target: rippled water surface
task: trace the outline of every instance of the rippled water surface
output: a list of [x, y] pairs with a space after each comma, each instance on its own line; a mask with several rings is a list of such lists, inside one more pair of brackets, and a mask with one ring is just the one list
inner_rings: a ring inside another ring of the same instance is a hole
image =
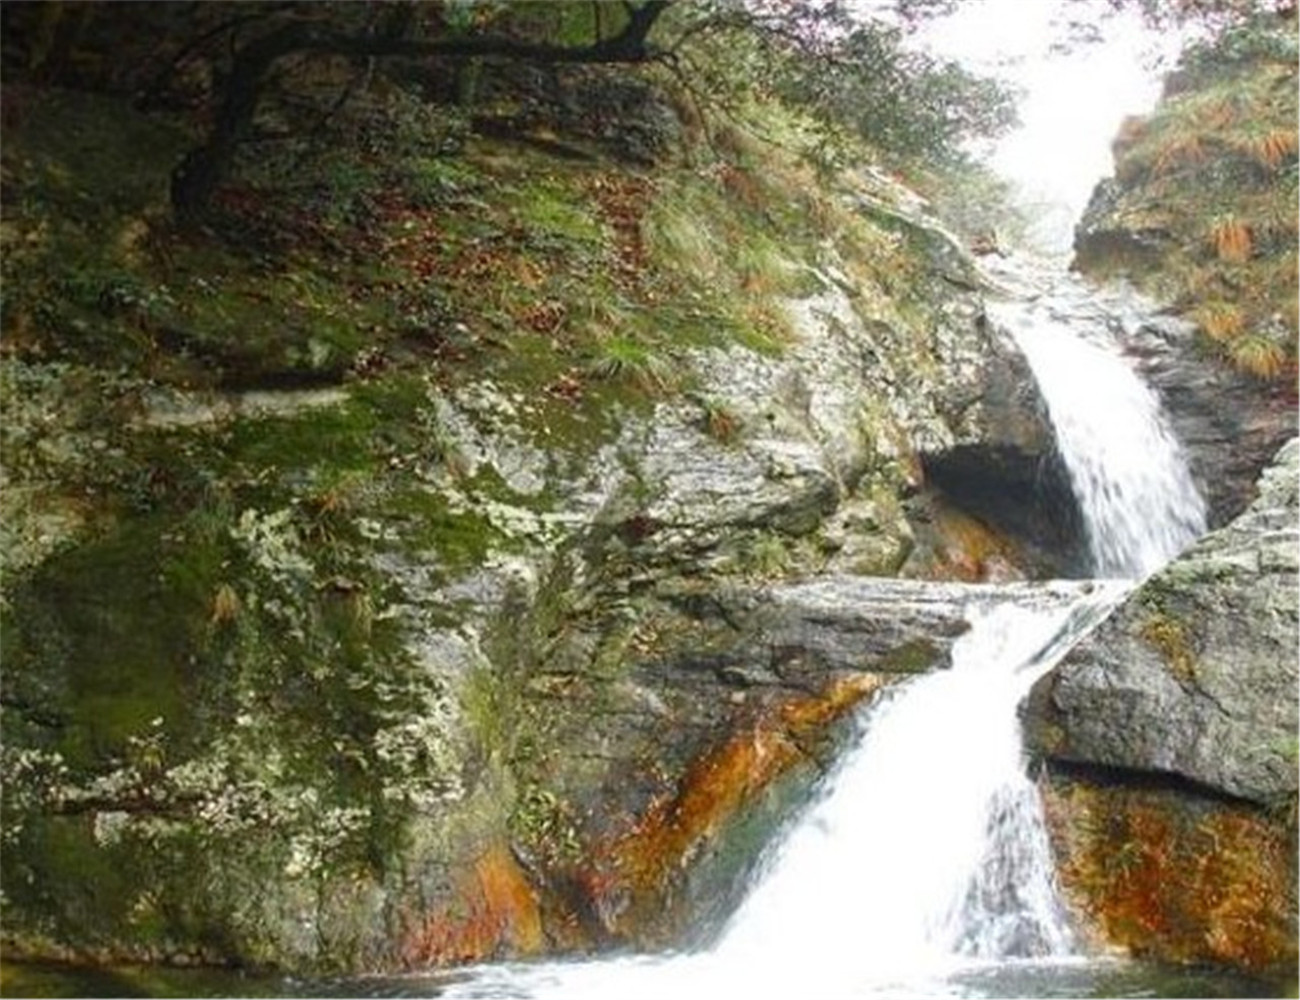
[[[226, 970], [127, 968], [94, 970], [65, 965], [9, 963], [0, 968], [0, 994], [6, 997], [42, 996], [52, 997], [442, 997], [449, 988], [464, 987], [467, 976], [458, 972], [435, 975], [335, 980], [304, 980], [252, 975]], [[908, 996], [1086, 998], [1231, 998], [1296, 997], [1297, 981], [1255, 979], [1213, 970], [1175, 968], [1123, 961], [1090, 960], [1059, 962], [1006, 962], [970, 967], [931, 984], [924, 992], [904, 990], [879, 995]], [[800, 992], [793, 1000], [831, 1000]], [[513, 997], [511, 993], [488, 994], [484, 996]], [[665, 1000], [693, 1000], [679, 995]], [[619, 1000], [617, 992], [609, 994], [609, 1000]]]

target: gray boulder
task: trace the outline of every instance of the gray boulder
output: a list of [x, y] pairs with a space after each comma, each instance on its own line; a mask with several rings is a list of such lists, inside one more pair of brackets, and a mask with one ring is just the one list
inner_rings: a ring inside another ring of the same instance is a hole
[[1296, 793], [1297, 671], [1297, 470], [1300, 463], [1300, 445], [1293, 437], [1258, 482], [1259, 497], [1240, 518], [1210, 534], [1138, 589], [1116, 613], [1078, 646], [1032, 692], [1026, 709], [1027, 739], [1033, 750], [1046, 758], [1091, 769], [1114, 769], [1194, 783], [1218, 794], [1269, 805]]

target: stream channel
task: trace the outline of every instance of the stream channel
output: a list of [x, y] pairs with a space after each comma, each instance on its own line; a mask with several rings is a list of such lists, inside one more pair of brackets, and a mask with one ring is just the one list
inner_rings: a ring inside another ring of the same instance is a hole
[[1108, 303], [1066, 276], [1033, 275], [1011, 262], [995, 262], [990, 277], [1005, 292], [989, 303], [990, 318], [1016, 337], [1040, 384], [1084, 519], [1095, 580], [1047, 581], [1011, 600], [991, 585], [987, 598], [972, 597], [967, 613], [972, 628], [955, 644], [952, 669], [932, 672], [888, 690], [861, 711], [854, 742], [801, 816], [768, 847], [744, 901], [709, 946], [690, 954], [623, 956], [586, 961], [494, 965], [424, 975], [311, 982], [204, 972], [80, 971], [43, 966], [13, 971], [4, 993], [96, 996], [133, 995], [545, 997], [566, 1000], [741, 997], [749, 998], [1183, 996], [1268, 996], [1279, 987], [1218, 972], [1162, 968], [1085, 953], [1058, 900], [1039, 799], [1023, 760], [1017, 708], [1030, 686], [1144, 577], [1161, 566], [1204, 530], [1205, 509], [1153, 394], [1140, 382], [1113, 345], [1113, 329], [1140, 319], [1134, 299]]

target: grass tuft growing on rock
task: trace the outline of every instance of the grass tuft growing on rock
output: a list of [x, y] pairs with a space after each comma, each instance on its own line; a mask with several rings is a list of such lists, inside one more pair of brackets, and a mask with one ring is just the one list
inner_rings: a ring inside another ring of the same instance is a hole
[[[1115, 144], [1116, 175], [1124, 190], [1114, 216], [1158, 237], [1136, 277], [1168, 300], [1195, 322], [1205, 336], [1206, 348], [1234, 367], [1265, 382], [1275, 382], [1296, 368], [1296, 320], [1297, 140], [1296, 66], [1271, 56], [1268, 48], [1250, 59], [1204, 59], [1190, 84], [1166, 96], [1149, 118], [1128, 120]], [[1273, 32], [1294, 32], [1294, 25], [1274, 27]], [[1109, 266], [1104, 260], [1095, 265], [1104, 271]]]

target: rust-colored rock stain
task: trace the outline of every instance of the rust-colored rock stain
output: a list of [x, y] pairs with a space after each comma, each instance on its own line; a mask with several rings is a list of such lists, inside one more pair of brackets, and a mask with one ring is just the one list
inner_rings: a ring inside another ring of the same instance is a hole
[[802, 745], [821, 734], [830, 725], [888, 681], [887, 675], [862, 673], [835, 680], [819, 696], [797, 696], [767, 706], [729, 738], [701, 757], [688, 769], [673, 795], [657, 800], [627, 832], [593, 852], [595, 872], [590, 881], [599, 894], [593, 903], [613, 935], [644, 937], [650, 923], [663, 912], [675, 878], [745, 804], [805, 755]]
[[1108, 786], [1054, 779], [1046, 783], [1044, 799], [1063, 889], [1084, 924], [1104, 942], [1143, 956], [1185, 963], [1214, 962], [1259, 971], [1294, 968], [1297, 958], [1294, 830], [1285, 819], [1243, 803], [1217, 802], [1167, 790]]
[[478, 856], [451, 904], [429, 916], [406, 943], [404, 960], [412, 967], [452, 965], [508, 955], [517, 956], [539, 953], [546, 944], [537, 894], [505, 844], [496, 843]]

